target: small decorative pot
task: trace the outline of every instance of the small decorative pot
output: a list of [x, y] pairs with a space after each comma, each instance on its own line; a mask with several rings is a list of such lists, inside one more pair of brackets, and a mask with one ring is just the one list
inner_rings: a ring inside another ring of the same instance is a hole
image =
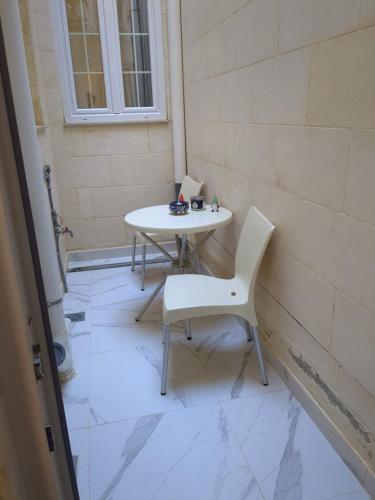
[[191, 199], [191, 209], [194, 210], [198, 211], [201, 210], [205, 210], [206, 206], [205, 200], [204, 196], [192, 196]]
[[181, 202], [177, 201], [174, 201], [169, 204], [169, 208], [172, 214], [177, 215], [185, 215], [188, 211], [189, 207], [189, 203], [185, 201]]

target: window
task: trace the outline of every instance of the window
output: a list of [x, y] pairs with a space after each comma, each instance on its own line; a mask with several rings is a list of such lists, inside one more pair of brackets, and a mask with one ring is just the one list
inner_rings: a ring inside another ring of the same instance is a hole
[[60, 60], [65, 119], [67, 123], [93, 123], [159, 121], [166, 119], [163, 56], [162, 20], [160, 0], [54, 0], [55, 10], [56, 31]]

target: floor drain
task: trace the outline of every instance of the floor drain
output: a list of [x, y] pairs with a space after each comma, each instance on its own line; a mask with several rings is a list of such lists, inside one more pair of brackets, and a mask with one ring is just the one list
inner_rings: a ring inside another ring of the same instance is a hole
[[73, 313], [66, 313], [65, 316], [67, 318], [72, 322], [78, 322], [85, 321], [85, 312], [77, 312]]

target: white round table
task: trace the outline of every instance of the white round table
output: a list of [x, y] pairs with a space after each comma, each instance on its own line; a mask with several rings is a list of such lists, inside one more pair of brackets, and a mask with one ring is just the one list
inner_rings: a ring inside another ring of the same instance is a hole
[[159, 205], [136, 210], [130, 213], [125, 216], [125, 223], [134, 230], [143, 233], [149, 233], [161, 235], [188, 234], [203, 232], [215, 230], [230, 223], [232, 219], [232, 212], [226, 208], [220, 207], [218, 212], [212, 212], [209, 204], [205, 210], [199, 211], [194, 211], [190, 209], [187, 214], [181, 215], [174, 215], [170, 213], [168, 205]]
[[[213, 212], [210, 205], [207, 205], [206, 209], [201, 211], [194, 211], [190, 209], [185, 215], [177, 215], [171, 214], [168, 205], [159, 205], [136, 210], [128, 214], [124, 217], [125, 223], [134, 231], [138, 232], [169, 259], [172, 265], [168, 274], [172, 273], [177, 267], [180, 272], [189, 267], [193, 269], [192, 259], [197, 256], [197, 252], [214, 233], [219, 228], [223, 227], [231, 222], [232, 218], [232, 212], [224, 207], [220, 207], [218, 212]], [[158, 243], [153, 238], [154, 235], [161, 236], [175, 235], [176, 239], [178, 255], [176, 259], [169, 253]], [[136, 317], [136, 321], [139, 321], [165, 283], [167, 276], [164, 276], [141, 310]], [[188, 248], [187, 235], [202, 232], [207, 233], [192, 249]]]

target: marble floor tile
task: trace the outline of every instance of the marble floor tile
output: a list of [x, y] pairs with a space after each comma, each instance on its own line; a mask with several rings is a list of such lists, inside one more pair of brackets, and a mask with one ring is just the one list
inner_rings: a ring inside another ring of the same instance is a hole
[[90, 402], [94, 415], [99, 415], [100, 419], [92, 418], [92, 424], [115, 421], [131, 417], [139, 416], [186, 407], [200, 405], [217, 401], [199, 360], [187, 349], [178, 343], [171, 345], [167, 395], [161, 397], [160, 392], [162, 361], [162, 343], [155, 344], [91, 355], [90, 385]]
[[[69, 292], [64, 295], [64, 309], [65, 313], [86, 311], [90, 309], [91, 305], [91, 296], [92, 290], [91, 283], [87, 282], [79, 283], [81, 282], [76, 283], [75, 280], [79, 281], [75, 278], [74, 282], [68, 284]], [[73, 276], [81, 274], [79, 273], [72, 273]]]
[[118, 306], [126, 306], [127, 303], [132, 301], [136, 298], [142, 298], [142, 292], [138, 290], [134, 283], [121, 277], [117, 278], [113, 278], [106, 284], [102, 283], [99, 289], [93, 287], [92, 292], [92, 308], [118, 308]]
[[157, 265], [147, 267], [146, 291], [140, 291], [141, 272], [139, 267], [133, 272], [127, 267], [68, 274], [69, 292], [64, 298], [65, 312], [86, 312], [85, 322], [72, 323], [71, 338], [73, 358], [77, 376], [63, 385], [63, 398], [73, 453], [78, 455], [78, 483], [83, 500], [308, 500], [370, 500], [349, 470], [273, 370], [269, 368], [269, 386], [265, 387], [260, 382], [258, 366], [253, 344], [248, 342], [242, 327], [235, 318], [227, 316], [192, 319], [192, 341], [187, 341], [183, 323], [172, 325], [167, 394], [160, 396], [160, 377], [162, 365], [162, 292], [138, 324], [134, 318], [157, 284], [164, 270]]
[[194, 328], [192, 332], [193, 337], [191, 342], [184, 340], [183, 342], [193, 351], [200, 360], [214, 388], [215, 393], [218, 400], [233, 399], [246, 396], [283, 389], [285, 385], [272, 368], [267, 364], [269, 382], [268, 386], [262, 385], [254, 343], [248, 341], [241, 327], [231, 330], [220, 333], [215, 332], [208, 334], [194, 335]]
[[223, 315], [219, 315], [215, 316], [211, 316], [191, 319], [192, 334], [193, 338], [210, 335], [212, 334], [219, 333], [217, 334], [228, 332], [236, 333], [246, 339], [245, 334], [239, 322], [233, 316]]
[[92, 281], [92, 272], [90, 271], [82, 271], [78, 272], [70, 272], [66, 273], [66, 279], [68, 286], [81, 285], [90, 285]]
[[151, 500], [262, 500], [262, 495], [237, 443], [220, 406], [216, 404], [162, 414], [156, 414], [102, 426], [93, 427], [91, 431], [91, 491], [93, 500]]
[[266, 500], [292, 499], [301, 500], [322, 500], [359, 490], [361, 486], [336, 453], [320, 431], [288, 390], [284, 390], [246, 398], [223, 402], [222, 406]]
[[141, 276], [139, 271], [131, 272], [129, 268], [119, 268], [106, 270], [93, 271], [92, 300], [92, 307], [97, 308], [109, 307], [118, 308], [120, 305], [125, 306], [129, 302], [139, 299], [141, 305], [152, 292], [159, 282], [163, 274], [160, 268], [153, 268], [147, 269], [147, 273], [145, 283], [146, 287], [145, 291], [140, 290], [141, 282]]
[[368, 494], [363, 490], [358, 490], [353, 492], [342, 495], [336, 496], [325, 500], [371, 500]]
[[144, 326], [140, 327], [134, 322], [126, 326], [116, 326], [94, 327], [92, 329], [92, 334], [91, 353], [98, 353], [136, 346], [153, 344], [156, 343], [160, 344], [162, 337], [162, 329], [161, 325], [150, 323]]
[[73, 429], [83, 427], [88, 427], [90, 424], [90, 408], [89, 395], [90, 379], [89, 375], [90, 361], [89, 355], [73, 356], [74, 368], [76, 373], [75, 377], [61, 385], [62, 391], [63, 399], [68, 428]]
[[[147, 317], [140, 322], [135, 322], [136, 311], [121, 309], [117, 310], [103, 309], [95, 309], [92, 311], [91, 328], [91, 353], [98, 353], [131, 347], [135, 347], [152, 344], [160, 344], [162, 340], [163, 323], [159, 313], [154, 313], [158, 319], [153, 320]], [[181, 340], [186, 337], [185, 328], [183, 323], [176, 323], [172, 328], [172, 340]]]
[[154, 308], [151, 307], [154, 317], [144, 318], [140, 322], [136, 322], [135, 319], [138, 311], [136, 309], [128, 308], [121, 308], [117, 309], [105, 308], [92, 309], [91, 314], [91, 326], [94, 327], [135, 327], [140, 329], [140, 330], [149, 328], [151, 326], [158, 325], [159, 328], [162, 328], [161, 306], [161, 302], [157, 301], [157, 306], [161, 310], [157, 312]]
[[82, 428], [80, 429], [70, 430], [69, 433], [72, 455], [76, 457], [76, 475], [78, 487], [80, 495], [80, 500], [90, 500], [90, 449], [89, 451], [90, 443], [90, 432], [89, 428]]
[[90, 325], [90, 321], [86, 320], [85, 321], [71, 322], [70, 325], [70, 329], [71, 345], [73, 357], [81, 355], [86, 355], [90, 354], [90, 344], [91, 334]]
[[113, 268], [96, 270], [92, 271], [92, 290], [94, 294], [104, 293], [110, 291], [110, 290], [123, 285], [126, 283], [135, 283], [134, 274], [130, 272], [127, 268], [120, 267], [118, 268]]

